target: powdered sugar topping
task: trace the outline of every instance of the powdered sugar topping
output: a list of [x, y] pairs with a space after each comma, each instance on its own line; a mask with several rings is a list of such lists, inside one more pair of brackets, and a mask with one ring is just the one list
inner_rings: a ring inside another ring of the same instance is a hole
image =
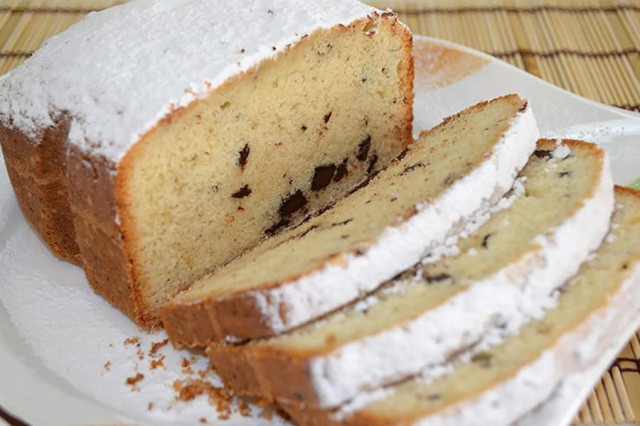
[[169, 1], [137, 0], [97, 13], [92, 13], [65, 32], [49, 39], [41, 49], [0, 83], [0, 119], [3, 124], [17, 128], [37, 141], [38, 129], [53, 126], [57, 112], [66, 111], [71, 119], [69, 141], [80, 148], [117, 162], [140, 137], [173, 109], [187, 105], [235, 75], [248, 70], [263, 60], [274, 56], [316, 29], [348, 24], [377, 10], [353, 0], [340, 1], [322, 0], [307, 2], [296, 0], [175, 0]]

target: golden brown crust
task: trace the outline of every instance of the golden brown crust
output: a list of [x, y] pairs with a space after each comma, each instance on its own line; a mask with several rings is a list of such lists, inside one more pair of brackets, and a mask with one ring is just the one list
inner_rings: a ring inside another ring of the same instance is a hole
[[[352, 423], [350, 417], [341, 421], [335, 419], [330, 415], [334, 412], [327, 410], [309, 410], [300, 406], [285, 404], [280, 404], [281, 408], [290, 416], [295, 424], [301, 426], [332, 426], [352, 424], [354, 425], [358, 423]], [[375, 425], [377, 423], [370, 423], [371, 426]]]
[[[292, 358], [282, 357], [272, 357], [267, 353], [248, 358], [241, 348], [230, 346], [217, 347], [212, 345], [207, 348], [207, 354], [216, 370], [227, 386], [239, 395], [258, 395], [272, 401], [274, 395], [278, 395], [278, 402], [317, 407], [317, 396], [312, 384], [308, 379], [311, 375], [309, 363]], [[287, 372], [282, 374], [268, 374], [275, 371]]]
[[618, 185], [615, 185], [615, 189], [616, 195], [621, 196], [629, 196], [633, 198], [640, 198], [640, 190], [630, 187]]
[[70, 212], [65, 172], [65, 160], [66, 142], [69, 126], [68, 121], [59, 116], [54, 127], [43, 130], [37, 141], [29, 138], [18, 131], [0, 125], [0, 142], [8, 173], [19, 204], [27, 219], [45, 243], [55, 255], [76, 264], [81, 264], [79, 249], [75, 241], [75, 234], [72, 216]]
[[[113, 164], [102, 158], [88, 155], [73, 147], [69, 148], [67, 173], [71, 207], [74, 215], [78, 243], [82, 256], [84, 269], [88, 280], [95, 290], [131, 318], [137, 319], [136, 309], [131, 297], [130, 279], [126, 269], [127, 262], [123, 255], [121, 234], [116, 221], [115, 196], [113, 189]], [[147, 324], [139, 323], [142, 327]]]

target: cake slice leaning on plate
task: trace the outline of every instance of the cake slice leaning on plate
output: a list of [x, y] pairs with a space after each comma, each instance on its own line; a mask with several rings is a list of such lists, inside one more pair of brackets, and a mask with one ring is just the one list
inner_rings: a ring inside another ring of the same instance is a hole
[[434, 247], [442, 243], [473, 215], [486, 210], [509, 189], [535, 147], [538, 130], [528, 102], [516, 95], [508, 95], [489, 102], [482, 102], [446, 120], [413, 144], [387, 167], [352, 194], [301, 226], [270, 239], [238, 259], [197, 281], [166, 304], [161, 311], [161, 318], [172, 342], [177, 345], [195, 346], [227, 338], [251, 338], [275, 335], [314, 319], [356, 299], [417, 262]]
[[227, 385], [239, 393], [260, 395], [284, 403], [321, 408], [335, 407], [364, 391], [417, 374], [426, 367], [439, 364], [478, 341], [493, 327], [514, 332], [530, 318], [540, 316], [553, 302], [548, 295], [576, 273], [589, 254], [599, 246], [608, 229], [613, 208], [613, 183], [606, 154], [594, 145], [576, 141], [565, 141], [558, 146], [554, 140], [540, 140], [536, 151], [522, 172], [523, 192], [510, 206], [492, 215], [490, 219], [457, 245], [461, 254], [427, 265], [418, 265], [391, 281], [363, 301], [343, 309], [317, 322], [280, 336], [239, 345], [210, 345], [207, 352], [217, 370]]
[[284, 406], [299, 425], [410, 425], [507, 425], [545, 399], [566, 375], [585, 367], [600, 353], [609, 325], [619, 321], [630, 321], [640, 306], [640, 192], [619, 186], [616, 190], [616, 207], [611, 233], [595, 254], [595, 258], [584, 264], [577, 275], [559, 293], [557, 305], [542, 318], [525, 325], [517, 335], [508, 337], [499, 345], [465, 354], [470, 361], [458, 364], [455, 370], [430, 382], [419, 377], [365, 396], [339, 411], [304, 410], [294, 406]]

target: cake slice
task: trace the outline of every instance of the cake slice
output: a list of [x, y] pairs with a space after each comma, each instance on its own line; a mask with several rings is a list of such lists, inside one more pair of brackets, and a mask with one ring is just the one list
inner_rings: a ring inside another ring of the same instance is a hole
[[461, 254], [427, 265], [417, 265], [393, 280], [364, 300], [337, 312], [315, 323], [277, 337], [238, 345], [210, 345], [206, 353], [227, 385], [238, 393], [259, 395], [285, 403], [324, 408], [338, 406], [361, 392], [414, 375], [426, 367], [444, 362], [454, 354], [476, 343], [490, 329], [497, 326], [513, 331], [529, 319], [538, 315], [551, 304], [548, 295], [573, 275], [589, 254], [599, 246], [608, 229], [613, 207], [613, 184], [605, 153], [594, 145], [576, 141], [565, 141], [559, 145], [553, 140], [540, 140], [534, 154], [522, 172], [523, 194], [509, 207], [496, 213], [469, 236], [458, 243]]
[[231, 337], [237, 339], [271, 336], [300, 325], [337, 308], [373, 290], [386, 280], [414, 264], [431, 249], [441, 243], [474, 214], [484, 210], [506, 192], [534, 149], [537, 129], [533, 114], [526, 100], [516, 95], [508, 95], [489, 102], [482, 102], [446, 120], [412, 145], [385, 169], [352, 194], [328, 210], [297, 228], [269, 240], [214, 273], [194, 282], [188, 290], [179, 294], [162, 308], [162, 320], [172, 342], [180, 346], [194, 346]]
[[418, 424], [441, 425], [507, 425], [545, 399], [565, 376], [586, 367], [603, 349], [602, 344], [610, 324], [620, 321], [630, 321], [640, 308], [640, 192], [627, 188], [617, 187], [616, 192], [617, 206], [610, 235], [595, 254], [595, 258], [584, 264], [577, 275], [559, 293], [557, 305], [542, 318], [525, 325], [518, 335], [507, 337], [501, 344], [485, 349], [477, 348], [463, 358], [469, 358], [469, 362], [460, 363], [455, 370], [431, 381], [418, 378], [363, 396], [338, 411], [302, 409], [293, 405], [285, 407], [299, 425], [399, 425]]
[[0, 141], [8, 172], [22, 211], [54, 254], [81, 265], [94, 289], [145, 328], [159, 327], [158, 306], [198, 277], [225, 264], [266, 238], [327, 207], [390, 162], [412, 141], [413, 64], [411, 31], [394, 15], [352, 0], [280, 1], [195, 0], [135, 0], [88, 16], [50, 40], [0, 82]]

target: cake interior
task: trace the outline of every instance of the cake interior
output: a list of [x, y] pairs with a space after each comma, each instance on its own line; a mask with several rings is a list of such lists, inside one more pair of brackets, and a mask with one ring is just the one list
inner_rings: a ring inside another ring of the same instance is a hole
[[556, 308], [548, 312], [546, 316], [523, 327], [518, 335], [508, 338], [505, 343], [474, 356], [471, 362], [459, 366], [455, 373], [443, 377], [428, 385], [418, 380], [411, 380], [397, 387], [391, 396], [366, 407], [354, 417], [366, 422], [367, 418], [385, 419], [390, 422], [407, 421], [435, 413], [457, 402], [473, 397], [497, 383], [514, 377], [521, 368], [534, 361], [546, 350], [556, 343], [564, 334], [573, 330], [590, 315], [606, 306], [612, 296], [618, 292], [622, 283], [628, 279], [640, 260], [637, 243], [640, 238], [640, 193], [632, 190], [617, 188], [616, 193], [617, 210], [613, 218], [612, 238], [605, 242], [596, 252], [596, 257], [584, 265], [575, 279], [571, 281], [563, 291]]
[[[476, 282], [488, 279], [499, 271], [540, 247], [535, 240], [538, 235], [559, 226], [579, 209], [585, 199], [592, 195], [602, 172], [602, 163], [587, 150], [574, 150], [567, 158], [554, 158], [551, 151], [541, 149], [536, 151], [519, 176], [525, 179], [524, 192], [510, 207], [495, 214], [471, 235], [457, 243], [461, 254], [454, 257], [446, 257], [433, 264], [416, 266], [397, 279], [397, 283], [391, 282], [374, 294], [378, 302], [367, 307], [357, 303], [340, 311], [317, 324], [312, 324], [294, 332], [255, 343], [264, 349], [284, 352], [300, 356], [311, 356], [329, 352], [342, 345], [402, 324], [444, 303]], [[563, 200], [562, 204], [557, 205], [557, 200]]]
[[171, 295], [198, 277], [230, 261], [260, 241], [300, 222], [302, 218], [325, 207], [397, 156], [411, 140], [413, 66], [411, 56], [411, 33], [389, 13], [356, 21], [353, 25], [315, 31], [300, 42], [248, 72], [234, 77], [207, 97], [173, 113], [132, 148], [120, 164], [117, 187], [120, 193], [118, 209], [131, 266], [141, 297], [150, 308], [147, 317], [157, 317], [157, 307]]
[[331, 259], [340, 263], [340, 253], [366, 250], [367, 245], [377, 239], [385, 229], [396, 224], [400, 218], [408, 218], [414, 214], [416, 204], [437, 198], [455, 182], [477, 167], [494, 148], [511, 123], [506, 117], [514, 118], [526, 101], [514, 95], [496, 100], [468, 110], [425, 135], [412, 145], [403, 156], [373, 178], [369, 183], [341, 201], [332, 208], [298, 228], [260, 246], [213, 274], [196, 281], [188, 291], [178, 294], [169, 304], [186, 303], [200, 298], [221, 297], [229, 294], [272, 285], [296, 278], [317, 268]]

